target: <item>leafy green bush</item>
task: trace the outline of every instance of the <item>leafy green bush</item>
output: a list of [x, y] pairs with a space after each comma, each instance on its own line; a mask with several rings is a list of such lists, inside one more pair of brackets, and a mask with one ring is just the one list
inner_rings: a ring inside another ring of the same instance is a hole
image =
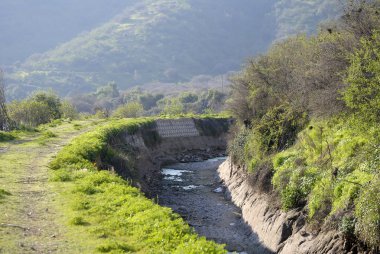
[[133, 118], [141, 116], [143, 112], [143, 105], [138, 102], [129, 102], [129, 103], [119, 106], [113, 113], [112, 115], [115, 117], [122, 118]]
[[361, 240], [362, 240], [371, 246], [376, 247], [380, 246], [380, 177], [378, 173], [371, 181], [362, 188], [356, 203], [355, 213], [357, 220], [356, 230]]
[[0, 142], [10, 141], [16, 139], [16, 136], [12, 133], [1, 131], [0, 132]]
[[341, 223], [339, 228], [342, 233], [347, 237], [351, 237], [354, 235], [355, 231], [356, 222], [356, 218], [352, 216], [344, 216], [342, 219]]
[[289, 106], [278, 106], [280, 107], [275, 107], [269, 110], [261, 119], [254, 123], [254, 127], [249, 133], [244, 149], [245, 162], [248, 166], [249, 171], [254, 171], [256, 166], [260, 165], [266, 159], [277, 152], [291, 146], [295, 141], [297, 134], [306, 123], [306, 116], [303, 114], [294, 110]]
[[[21, 101], [13, 101], [7, 105], [8, 109], [9, 116], [19, 129], [24, 127], [24, 126], [28, 128], [51, 122], [56, 121], [62, 117], [68, 118], [72, 118], [72, 119], [77, 117], [77, 113], [71, 104], [66, 101], [62, 103], [59, 97], [50, 91], [51, 92], [37, 92], [26, 99]], [[54, 126], [58, 123], [53, 123]]]
[[85, 225], [87, 224], [83, 218], [81, 217], [75, 217], [71, 219], [70, 224], [75, 225]]
[[366, 119], [379, 120], [380, 104], [380, 34], [374, 34], [372, 38], [368, 39], [362, 39], [362, 43], [361, 48], [356, 51], [352, 56], [351, 61], [351, 65], [348, 70], [348, 75], [346, 82], [350, 85], [343, 91], [344, 100], [349, 107], [362, 113]]
[[46, 123], [52, 120], [49, 110], [50, 110], [48, 105], [41, 102], [34, 101], [30, 100], [19, 101], [14, 101], [8, 104], [8, 108], [9, 118], [16, 123], [17, 127], [22, 128], [22, 126], [31, 127], [35, 127], [41, 124]]
[[0, 201], [6, 197], [7, 196], [12, 195], [10, 193], [2, 189], [0, 189]]
[[227, 146], [228, 153], [234, 163], [240, 165], [244, 165], [245, 161], [245, 155], [244, 157], [245, 151], [245, 147], [250, 132], [248, 129], [242, 128], [240, 131], [239, 129], [233, 138], [233, 139], [228, 142], [228, 148]]
[[257, 149], [261, 151], [270, 153], [280, 151], [289, 147], [294, 143], [296, 138], [299, 131], [303, 129], [307, 121], [306, 114], [297, 111], [286, 105], [282, 105], [269, 110], [256, 125], [254, 128], [255, 137], [257, 141]]
[[355, 116], [332, 119], [326, 121], [313, 122], [310, 126], [300, 133], [296, 144], [292, 147], [275, 155], [273, 159], [274, 175], [272, 181], [274, 186], [281, 195], [282, 205], [285, 210], [297, 207], [307, 201], [308, 214], [312, 222], [321, 222], [333, 215], [338, 217], [355, 209], [354, 216], [349, 219], [342, 218], [341, 230], [346, 234], [352, 233], [346, 237], [352, 237], [353, 227], [356, 227], [356, 233], [362, 241], [371, 246], [379, 246], [380, 206], [379, 196], [380, 191], [379, 186], [378, 168], [380, 151], [378, 145], [380, 136], [377, 124], [367, 123], [365, 129]]

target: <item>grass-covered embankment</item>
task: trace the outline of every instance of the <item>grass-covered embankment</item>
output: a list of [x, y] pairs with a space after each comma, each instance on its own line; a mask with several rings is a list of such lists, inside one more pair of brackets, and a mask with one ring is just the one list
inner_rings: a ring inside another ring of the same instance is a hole
[[321, 30], [318, 34], [310, 36], [298, 35], [276, 44], [265, 54], [250, 60], [243, 71], [233, 79], [231, 109], [241, 125], [229, 145], [230, 154], [234, 162], [243, 166], [256, 177], [255, 185], [279, 199], [283, 210], [299, 209], [308, 213], [308, 225], [317, 230], [337, 230], [343, 233], [346, 243], [344, 247], [348, 252], [378, 252], [380, 245], [380, 187], [379, 153], [380, 135], [380, 34], [379, 1], [350, 2], [342, 16], [336, 20], [334, 29]]
[[173, 213], [171, 209], [161, 207], [145, 197], [139, 190], [131, 186], [128, 181], [122, 179], [110, 171], [100, 171], [97, 167], [97, 162], [112, 155], [112, 150], [109, 146], [110, 142], [126, 132], [133, 135], [140, 127], [152, 124], [152, 119], [129, 119], [127, 120], [116, 120], [94, 130], [84, 134], [73, 140], [71, 144], [64, 148], [51, 163], [51, 167], [54, 171], [51, 178], [58, 182], [57, 189], [59, 193], [59, 204], [64, 204], [62, 221], [68, 225], [68, 235], [82, 252], [88, 253], [101, 252], [124, 253], [129, 251], [144, 253], [225, 253], [224, 247], [197, 235], [178, 215]]
[[286, 210], [298, 207], [306, 201], [308, 210], [310, 222], [330, 221], [345, 234], [349, 236], [355, 233], [365, 241], [374, 245], [378, 244], [379, 233], [378, 229], [379, 213], [379, 176], [378, 172], [379, 164], [379, 133], [378, 126], [374, 125], [364, 128], [354, 119], [341, 118], [322, 122], [315, 122], [299, 134], [298, 140], [294, 146], [277, 154], [273, 158], [274, 175], [273, 184], [280, 193], [283, 207]]

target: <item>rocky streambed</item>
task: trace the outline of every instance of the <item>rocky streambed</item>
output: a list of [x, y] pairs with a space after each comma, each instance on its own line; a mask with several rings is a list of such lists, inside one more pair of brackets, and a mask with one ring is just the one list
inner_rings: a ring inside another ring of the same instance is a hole
[[242, 253], [270, 253], [266, 248], [262, 246], [256, 234], [252, 232], [251, 228], [245, 223], [241, 217], [241, 210], [231, 202], [230, 194], [218, 176], [217, 169], [221, 163], [225, 161], [226, 157], [220, 157], [198, 162], [180, 163], [164, 167], [161, 172], [163, 176], [158, 195], [160, 204], [171, 208], [182, 216], [195, 230], [198, 234], [222, 244], [226, 244], [227, 251]]

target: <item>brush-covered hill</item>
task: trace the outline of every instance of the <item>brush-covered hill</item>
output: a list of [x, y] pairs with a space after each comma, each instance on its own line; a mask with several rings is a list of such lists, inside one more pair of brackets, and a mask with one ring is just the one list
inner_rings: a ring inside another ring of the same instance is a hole
[[130, 2], [135, 0], [51, 0], [35, 0], [31, 1], [21, 0], [0, 0], [0, 65], [9, 65], [17, 62], [21, 62], [33, 54], [38, 53], [42, 53], [77, 36], [84, 31], [88, 31], [101, 25], [117, 14]]
[[[273, 0], [260, 0], [256, 1], [246, 0], [231, 1], [227, 0], [214, 1], [210, 0], [154, 0], [136, 1], [130, 0], [123, 11], [104, 24], [65, 43], [47, 52], [30, 57], [22, 64], [16, 68], [10, 69], [11, 75], [8, 76], [8, 95], [9, 99], [26, 96], [30, 91], [42, 88], [52, 88], [65, 96], [91, 91], [98, 86], [114, 81], [122, 89], [155, 81], [176, 83], [190, 80], [194, 76], [205, 74], [216, 75], [239, 69], [246, 58], [264, 51], [276, 38], [281, 15], [289, 12], [290, 5]], [[305, 18], [305, 22], [312, 22], [321, 18], [311, 11], [310, 15]], [[309, 32], [316, 29], [312, 26], [304, 26], [304, 31]], [[314, 2], [335, 2], [331, 0], [315, 0]], [[326, 18], [327, 9], [321, 16]], [[311, 8], [308, 4], [303, 8]], [[315, 4], [311, 7], [319, 6]]]

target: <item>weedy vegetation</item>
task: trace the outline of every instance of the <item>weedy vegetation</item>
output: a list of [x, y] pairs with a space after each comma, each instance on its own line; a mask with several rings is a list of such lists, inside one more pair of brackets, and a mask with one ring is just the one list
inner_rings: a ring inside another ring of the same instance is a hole
[[73, 140], [71, 144], [62, 149], [51, 163], [52, 175], [51, 180], [57, 182], [65, 191], [59, 193], [69, 203], [64, 213], [68, 215], [65, 219], [70, 231], [74, 231], [84, 226], [84, 235], [77, 236], [82, 240], [89, 239], [94, 242], [93, 251], [103, 253], [122, 253], [126, 252], [157, 253], [225, 253], [224, 247], [197, 235], [178, 214], [173, 213], [171, 209], [159, 206], [153, 201], [148, 199], [136, 188], [131, 186], [129, 182], [106, 170], [99, 170], [97, 163], [110, 157], [109, 142], [118, 138], [125, 133], [134, 134], [142, 127], [152, 124], [152, 119], [127, 119], [122, 120], [114, 120], [94, 130], [84, 134]]

